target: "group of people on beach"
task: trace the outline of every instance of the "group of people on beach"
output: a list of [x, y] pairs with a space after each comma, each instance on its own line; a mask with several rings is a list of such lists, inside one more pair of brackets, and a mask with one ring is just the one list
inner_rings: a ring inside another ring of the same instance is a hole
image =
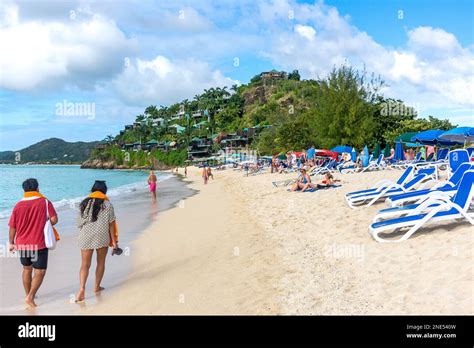
[[[47, 270], [49, 251], [52, 246], [48, 246], [49, 241], [46, 236], [48, 223], [54, 226], [58, 223], [58, 215], [52, 203], [40, 193], [38, 180], [34, 178], [29, 178], [22, 183], [24, 197], [15, 205], [9, 220], [9, 251], [18, 253], [23, 270], [22, 278], [25, 295], [25, 303], [31, 307], [36, 307], [35, 298], [38, 290], [42, 284]], [[75, 297], [75, 302], [81, 302], [85, 300], [85, 290], [94, 250], [97, 258], [94, 292], [98, 293], [104, 289], [101, 285], [105, 270], [105, 264], [108, 248], [112, 247], [112, 255], [120, 255], [123, 251], [118, 245], [118, 230], [114, 208], [107, 196], [107, 186], [105, 181], [96, 180], [93, 184], [89, 194], [79, 205], [77, 218], [78, 238], [78, 245], [81, 255], [81, 264], [79, 272], [79, 289]], [[59, 235], [53, 226], [55, 240], [59, 240]]]
[[307, 150], [303, 149], [298, 156], [296, 151], [288, 151], [285, 155], [286, 159], [281, 159], [278, 154], [273, 155], [271, 161], [271, 173], [283, 173], [291, 169], [296, 168], [300, 169], [304, 167], [310, 168], [316, 166], [321, 165], [323, 161], [317, 158], [316, 154], [316, 150], [313, 144]]

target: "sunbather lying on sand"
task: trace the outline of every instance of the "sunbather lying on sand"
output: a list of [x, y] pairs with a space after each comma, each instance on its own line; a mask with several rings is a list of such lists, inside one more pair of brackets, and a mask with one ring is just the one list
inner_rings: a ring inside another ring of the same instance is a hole
[[310, 183], [309, 187], [313, 189], [323, 189], [334, 186], [336, 182], [340, 182], [340, 180], [334, 178], [332, 174], [328, 172], [325, 175], [325, 176], [321, 183]]

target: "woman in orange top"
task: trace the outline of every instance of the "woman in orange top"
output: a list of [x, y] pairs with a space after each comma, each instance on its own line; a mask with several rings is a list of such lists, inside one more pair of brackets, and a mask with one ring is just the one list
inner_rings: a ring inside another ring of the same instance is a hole
[[82, 264], [80, 270], [80, 288], [74, 301], [79, 302], [84, 301], [85, 297], [85, 289], [94, 249], [97, 255], [96, 275], [94, 291], [95, 293], [102, 291], [101, 283], [105, 270], [105, 262], [109, 245], [113, 247], [112, 255], [122, 253], [122, 249], [118, 248], [118, 237], [116, 219], [113, 207], [106, 196], [107, 188], [105, 181], [96, 181], [91, 190], [91, 194], [81, 202], [77, 221], [77, 225], [79, 229], [79, 236], [78, 240], [81, 251]]

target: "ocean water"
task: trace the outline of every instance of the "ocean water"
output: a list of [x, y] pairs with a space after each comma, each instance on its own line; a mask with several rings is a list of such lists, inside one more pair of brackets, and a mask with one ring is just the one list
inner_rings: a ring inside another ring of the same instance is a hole
[[[39, 181], [41, 191], [52, 201], [58, 213], [59, 221], [56, 227], [61, 237], [55, 249], [49, 254], [48, 275], [40, 288], [39, 297], [39, 305], [36, 314], [84, 314], [82, 307], [69, 304], [70, 299], [77, 291], [79, 284], [78, 274], [81, 263], [81, 255], [77, 240], [78, 230], [76, 224], [79, 202], [87, 195], [94, 180], [99, 179], [106, 180], [109, 187], [108, 194], [113, 205], [119, 228], [119, 245], [125, 252], [120, 256], [107, 256], [107, 265], [103, 283], [108, 293], [118, 288], [126, 281], [133, 270], [133, 257], [136, 251], [133, 242], [153, 222], [159, 221], [161, 212], [173, 207], [197, 192], [188, 187], [179, 177], [169, 173], [155, 172], [159, 180], [157, 188], [157, 203], [152, 203], [146, 180], [148, 172], [81, 169], [77, 166], [0, 166], [0, 198], [6, 213], [22, 196], [21, 182], [27, 177], [36, 177]], [[6, 218], [0, 219], [0, 293], [0, 314], [30, 315], [24, 310], [23, 301], [24, 292], [21, 281], [21, 267], [17, 253], [6, 253], [8, 237], [8, 220], [9, 214], [5, 213]], [[88, 295], [87, 307], [95, 307], [100, 301], [100, 297]], [[92, 261], [91, 273], [87, 293], [92, 294], [95, 256]], [[158, 228], [154, 233], [160, 233]]]
[[[52, 202], [57, 210], [72, 209], [89, 193], [95, 180], [105, 180], [108, 187], [107, 196], [114, 197], [137, 191], [147, 189], [147, 181], [148, 171], [119, 170], [82, 169], [77, 165], [0, 165], [0, 221], [8, 218], [14, 205], [23, 197], [22, 182], [28, 178], [36, 178], [39, 183], [39, 190]], [[168, 173], [156, 172], [159, 181], [163, 181], [173, 175]]]

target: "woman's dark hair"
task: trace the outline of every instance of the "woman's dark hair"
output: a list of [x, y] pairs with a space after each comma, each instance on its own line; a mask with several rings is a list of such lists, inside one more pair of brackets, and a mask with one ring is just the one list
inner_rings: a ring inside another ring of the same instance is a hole
[[107, 192], [107, 186], [105, 181], [98, 180], [97, 179], [91, 189], [91, 192], [99, 191], [106, 195]]
[[22, 184], [22, 187], [25, 193], [26, 192], [37, 191], [39, 186], [38, 183], [37, 179], [33, 178], [28, 178], [30, 179], [26, 179]]
[[[81, 202], [80, 206], [81, 216], [83, 217], [89, 215], [89, 211], [92, 207], [92, 217], [91, 222], [95, 222], [101, 209], [103, 209], [103, 204], [105, 200], [97, 198], [92, 198], [88, 197]], [[96, 180], [94, 184], [91, 189], [91, 192], [99, 191], [106, 195], [107, 190], [107, 186], [105, 181]], [[90, 201], [94, 201], [91, 208]]]

